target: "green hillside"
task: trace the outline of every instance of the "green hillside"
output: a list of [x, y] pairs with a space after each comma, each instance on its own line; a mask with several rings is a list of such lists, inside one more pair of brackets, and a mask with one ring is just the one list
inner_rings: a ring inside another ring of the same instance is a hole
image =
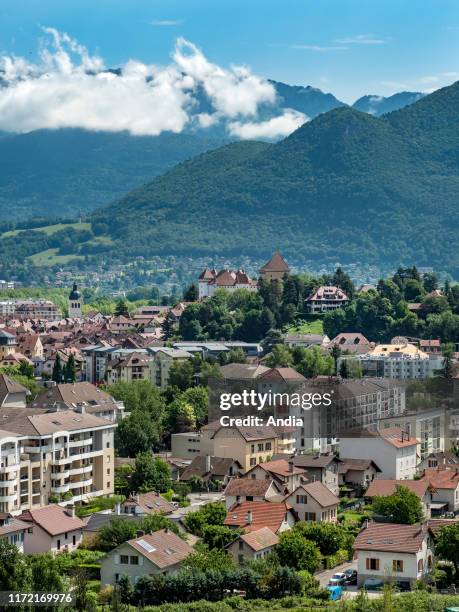
[[378, 119], [348, 107], [337, 108], [304, 125], [281, 143], [269, 145], [243, 142], [221, 148], [184, 163], [94, 214], [93, 221], [107, 225], [107, 232], [117, 243], [117, 256], [145, 253], [216, 254], [230, 255], [237, 253], [266, 256], [277, 246], [293, 261], [300, 256], [320, 261], [331, 261], [431, 265], [449, 270], [457, 276], [459, 267], [458, 209], [459, 193], [459, 82], [424, 98], [413, 105]]
[[2, 164], [0, 175], [0, 209], [7, 212], [1, 221], [15, 221], [37, 216], [55, 217], [72, 216], [89, 211], [112, 201], [142, 183], [163, 173], [182, 161], [203, 152], [220, 146], [225, 140], [195, 135], [166, 133], [153, 137], [134, 137], [126, 133], [91, 132], [79, 129], [62, 129], [58, 130], [40, 130], [24, 134], [4, 135], [0, 140], [0, 157]]

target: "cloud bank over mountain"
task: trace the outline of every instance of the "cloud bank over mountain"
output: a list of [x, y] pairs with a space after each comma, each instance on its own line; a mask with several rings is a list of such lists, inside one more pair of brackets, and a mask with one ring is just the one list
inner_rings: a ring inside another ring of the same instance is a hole
[[[100, 56], [90, 54], [87, 48], [67, 34], [51, 28], [44, 28], [45, 37], [41, 44], [39, 58], [34, 64], [22, 57], [4, 56], [0, 58], [0, 130], [22, 133], [40, 129], [81, 128], [94, 131], [126, 132], [138, 136], [154, 136], [166, 131], [179, 133], [195, 125], [209, 127], [218, 123], [230, 134], [242, 138], [275, 138], [287, 135], [309, 119], [305, 114], [291, 109], [276, 107], [277, 97], [275, 86], [267, 80], [254, 74], [246, 66], [232, 66], [225, 68], [213, 63], [192, 43], [182, 38], [177, 40], [168, 65], [145, 64], [137, 60], [129, 60], [117, 70], [109, 70]], [[210, 107], [204, 112], [201, 107], [203, 95]]]

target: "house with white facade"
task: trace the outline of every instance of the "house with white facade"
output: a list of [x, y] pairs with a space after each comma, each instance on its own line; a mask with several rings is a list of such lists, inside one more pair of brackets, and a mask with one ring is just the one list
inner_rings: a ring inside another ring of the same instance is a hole
[[336, 523], [339, 503], [339, 498], [335, 495], [320, 481], [316, 481], [301, 485], [291, 493], [284, 498], [287, 503], [295, 512], [299, 520], [307, 521]]
[[242, 534], [237, 540], [226, 547], [229, 554], [233, 557], [234, 561], [241, 564], [247, 561], [252, 560], [261, 559], [271, 553], [279, 542], [279, 536], [267, 527], [261, 527], [260, 529], [247, 533]]
[[366, 579], [376, 579], [385, 582], [400, 581], [409, 583], [413, 585], [416, 581], [425, 579], [431, 571], [433, 566], [433, 540], [432, 533], [427, 525], [411, 525], [373, 522], [364, 526], [356, 538], [353, 548], [357, 556], [358, 586], [362, 586]]
[[380, 431], [361, 430], [344, 434], [340, 439], [340, 454], [345, 457], [351, 457], [357, 459], [371, 459], [377, 464], [381, 471], [381, 477], [388, 479], [404, 480], [414, 478], [418, 461], [417, 448], [419, 440], [400, 428], [388, 428]]
[[65, 551], [70, 552], [75, 549], [81, 544], [82, 538], [82, 532], [84, 525], [83, 521], [75, 515], [74, 505], [63, 507], [57, 504], [52, 504], [47, 506], [33, 510], [26, 511], [20, 516], [20, 520], [32, 527], [29, 533], [28, 529], [24, 535], [24, 553], [28, 554], [46, 552], [50, 551], [56, 553]]

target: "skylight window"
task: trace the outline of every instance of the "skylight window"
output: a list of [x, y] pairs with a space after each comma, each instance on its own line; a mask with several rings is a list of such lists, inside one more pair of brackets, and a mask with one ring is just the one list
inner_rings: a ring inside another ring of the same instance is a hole
[[155, 551], [156, 549], [150, 544], [146, 541], [142, 539], [138, 541], [138, 545], [139, 545], [148, 552], [150, 553]]

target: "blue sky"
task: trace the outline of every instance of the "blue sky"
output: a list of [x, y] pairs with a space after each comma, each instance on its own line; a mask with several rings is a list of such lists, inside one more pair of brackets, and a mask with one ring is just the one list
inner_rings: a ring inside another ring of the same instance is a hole
[[225, 67], [232, 63], [248, 65], [255, 74], [294, 84], [312, 85], [333, 93], [347, 103], [366, 93], [387, 95], [402, 90], [431, 90], [459, 79], [459, 1], [453, 0], [122, 0], [2, 0], [0, 4], [0, 53], [8, 53], [34, 59], [41, 34], [40, 26], [49, 26], [68, 33], [92, 52], [99, 52], [107, 65], [118, 65], [132, 58], [145, 62], [168, 63], [177, 36], [182, 36], [199, 47], [210, 61]]

